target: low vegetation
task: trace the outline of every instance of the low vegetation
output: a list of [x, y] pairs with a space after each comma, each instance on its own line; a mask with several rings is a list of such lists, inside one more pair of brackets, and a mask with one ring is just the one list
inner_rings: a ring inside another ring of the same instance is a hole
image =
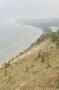
[[20, 55], [25, 55], [24, 57], [20, 58], [20, 56], [17, 57], [15, 62], [12, 62], [15, 60], [13, 59], [9, 62], [4, 64], [4, 67], [0, 69], [0, 90], [59, 90], [59, 31], [52, 33], [45, 34], [47, 35], [42, 35], [40, 39], [38, 39], [36, 43], [32, 44], [32, 46], [33, 47], [29, 48], [29, 52], [31, 52], [27, 55], [24, 54], [28, 53], [28, 50], [22, 54]]
[[57, 32], [53, 33], [52, 32], [51, 39], [53, 42], [54, 43], [56, 43], [56, 47], [59, 48], [59, 29]]
[[56, 89], [59, 89], [59, 74], [57, 78], [55, 81]]

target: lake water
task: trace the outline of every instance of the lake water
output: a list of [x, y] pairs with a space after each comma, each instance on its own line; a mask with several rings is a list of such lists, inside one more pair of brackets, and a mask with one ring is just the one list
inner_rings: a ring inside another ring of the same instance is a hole
[[29, 47], [31, 43], [35, 42], [35, 40], [39, 37], [41, 37], [39, 36], [43, 33], [41, 29], [26, 25], [14, 24], [0, 24], [0, 63], [2, 63], [6, 61], [10, 58], [14, 57], [17, 53], [21, 52], [25, 49]]

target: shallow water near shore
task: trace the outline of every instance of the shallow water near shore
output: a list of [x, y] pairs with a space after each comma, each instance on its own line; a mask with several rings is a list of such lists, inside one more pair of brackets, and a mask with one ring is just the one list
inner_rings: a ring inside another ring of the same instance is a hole
[[36, 28], [28, 25], [12, 24], [5, 24], [1, 25], [0, 23], [0, 63], [3, 63], [9, 60], [9, 59], [13, 57], [19, 53], [23, 51], [27, 48], [34, 42], [35, 42], [38, 37], [41, 37], [39, 36], [43, 33], [41, 29], [40, 28]]

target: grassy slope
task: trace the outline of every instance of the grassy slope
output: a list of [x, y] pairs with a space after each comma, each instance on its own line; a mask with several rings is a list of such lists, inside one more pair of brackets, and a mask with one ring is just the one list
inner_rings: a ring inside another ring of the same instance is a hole
[[[0, 90], [59, 90], [59, 49], [56, 48], [56, 44], [51, 41], [50, 39], [46, 39], [45, 41], [41, 42], [41, 44], [36, 45], [30, 49], [28, 50], [30, 51], [25, 52], [24, 57], [23, 56], [19, 56], [16, 60], [15, 62], [12, 62], [4, 67], [5, 68], [0, 69]], [[26, 53], [31, 52], [28, 54]]]

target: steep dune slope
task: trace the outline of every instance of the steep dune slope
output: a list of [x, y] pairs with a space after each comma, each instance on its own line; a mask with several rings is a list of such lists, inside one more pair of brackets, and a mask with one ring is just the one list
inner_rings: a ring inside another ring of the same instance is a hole
[[0, 90], [59, 90], [59, 48], [56, 47], [56, 42], [53, 43], [49, 37], [48, 39], [46, 39], [42, 42], [39, 44], [39, 43], [36, 45], [35, 45], [26, 51], [21, 55], [17, 57], [12, 61], [4, 65], [5, 67], [0, 69]]

